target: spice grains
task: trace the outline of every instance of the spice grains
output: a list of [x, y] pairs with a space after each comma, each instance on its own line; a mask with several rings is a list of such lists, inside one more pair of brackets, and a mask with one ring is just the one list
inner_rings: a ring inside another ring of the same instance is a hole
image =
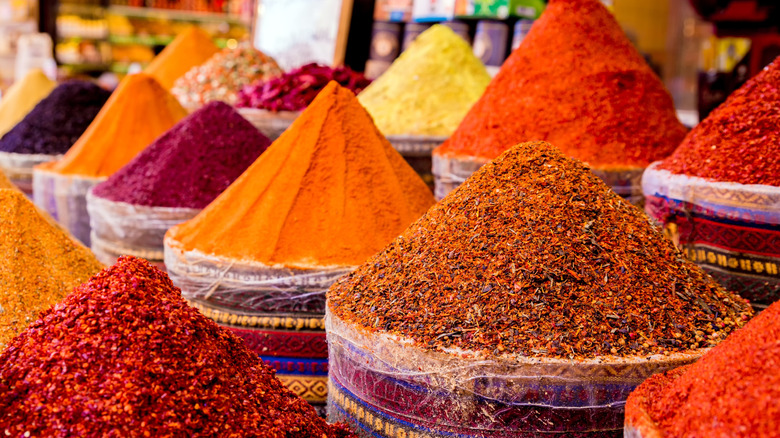
[[412, 339], [420, 348], [445, 351], [455, 348], [489, 356], [548, 357], [586, 359], [607, 356], [646, 356], [711, 347], [744, 323], [752, 313], [746, 301], [723, 290], [665, 239], [639, 210], [622, 200], [585, 167], [545, 142], [520, 144], [484, 167], [411, 226], [399, 238], [349, 276], [342, 277], [328, 292], [329, 309], [340, 319], [368, 331], [383, 332]]

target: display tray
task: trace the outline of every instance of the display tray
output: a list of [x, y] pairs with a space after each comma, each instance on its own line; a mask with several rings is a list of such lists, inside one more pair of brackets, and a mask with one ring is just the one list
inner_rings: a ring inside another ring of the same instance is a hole
[[33, 191], [33, 168], [38, 165], [47, 162], [59, 160], [63, 155], [25, 154], [0, 152], [0, 169], [8, 178], [13, 183], [23, 192], [28, 195], [32, 195]]
[[300, 114], [300, 112], [294, 112], [286, 111], [274, 112], [261, 109], [247, 108], [237, 108], [237, 111], [247, 120], [251, 123], [267, 137], [272, 141], [276, 140], [293, 122]]

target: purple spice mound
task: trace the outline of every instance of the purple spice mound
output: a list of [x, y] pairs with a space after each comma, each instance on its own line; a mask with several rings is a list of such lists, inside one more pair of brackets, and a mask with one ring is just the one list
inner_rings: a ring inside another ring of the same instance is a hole
[[58, 155], [66, 153], [92, 122], [111, 94], [110, 92], [88, 81], [72, 80], [59, 85], [46, 97], [37, 104], [23, 119], [0, 139], [0, 151], [12, 153]]
[[92, 189], [95, 196], [118, 202], [147, 206], [203, 209], [222, 192], [267, 149], [272, 142], [229, 105], [218, 101], [208, 104], [184, 119], [157, 139], [134, 159], [104, 182]]

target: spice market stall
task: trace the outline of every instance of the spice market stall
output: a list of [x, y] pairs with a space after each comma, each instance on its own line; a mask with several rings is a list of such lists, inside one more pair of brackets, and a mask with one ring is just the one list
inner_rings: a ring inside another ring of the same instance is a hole
[[344, 420], [363, 436], [488, 437], [519, 437], [555, 433], [571, 436], [621, 436], [625, 400], [636, 386], [653, 374], [691, 363], [753, 315], [747, 302], [725, 290], [682, 254], [650, 224], [642, 212], [621, 198], [583, 165], [545, 142], [519, 144], [485, 166], [412, 225], [401, 236], [351, 274], [340, 279], [328, 291], [326, 322], [330, 360], [328, 413], [331, 420]]
[[340, 276], [349, 272], [383, 247], [434, 204], [432, 193], [376, 128], [351, 91], [331, 82], [272, 146], [226, 190], [194, 218], [169, 230], [164, 241], [165, 264], [174, 283], [180, 286], [184, 297], [208, 316], [240, 335], [261, 358], [277, 370], [277, 376], [299, 395], [315, 405], [324, 406], [327, 388], [327, 345], [322, 321], [325, 308], [325, 291]]

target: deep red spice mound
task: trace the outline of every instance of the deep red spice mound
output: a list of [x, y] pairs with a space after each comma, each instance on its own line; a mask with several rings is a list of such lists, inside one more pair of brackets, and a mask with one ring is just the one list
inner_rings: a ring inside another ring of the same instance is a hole
[[730, 96], [727, 100], [691, 131], [672, 155], [663, 161], [660, 167], [676, 174], [684, 174], [719, 181], [780, 186], [780, 57]]
[[535, 23], [519, 48], [511, 54], [480, 100], [474, 105], [454, 134], [434, 153], [446, 156], [467, 156], [491, 159], [496, 157], [510, 146], [522, 141], [545, 140], [554, 144], [567, 154], [598, 168], [643, 167], [672, 153], [685, 135], [685, 128], [678, 121], [671, 97], [659, 79], [632, 45], [609, 11], [597, 0], [552, 0], [547, 9]]
[[218, 436], [309, 437], [314, 438], [351, 436], [340, 426], [327, 425], [306, 402], [290, 392], [242, 341], [186, 304], [166, 275], [139, 258], [125, 257], [75, 290], [14, 340], [0, 358], [0, 430], [11, 436]]
[[780, 303], [775, 303], [702, 357], [698, 362], [667, 375], [654, 376], [644, 383], [629, 397], [626, 408], [627, 425], [637, 424], [642, 408], [667, 437], [780, 437], [780, 347]]
[[486, 165], [410, 227], [401, 236], [350, 275], [341, 278], [328, 292], [329, 309], [341, 319], [370, 331], [382, 331], [412, 339], [423, 349], [459, 348], [494, 355], [507, 354], [532, 357], [591, 358], [610, 355], [639, 356], [683, 351], [712, 346], [745, 321], [752, 312], [744, 300], [726, 291], [682, 254], [651, 224], [643, 212], [626, 202], [579, 162], [569, 159], [549, 143], [538, 142], [518, 145]]
[[204, 208], [230, 185], [272, 142], [240, 115], [229, 105], [222, 102], [212, 102], [187, 117], [161, 136], [134, 159], [104, 182], [96, 186], [93, 193], [97, 196], [115, 201], [139, 205], [161, 207], [178, 207], [198, 209]]

